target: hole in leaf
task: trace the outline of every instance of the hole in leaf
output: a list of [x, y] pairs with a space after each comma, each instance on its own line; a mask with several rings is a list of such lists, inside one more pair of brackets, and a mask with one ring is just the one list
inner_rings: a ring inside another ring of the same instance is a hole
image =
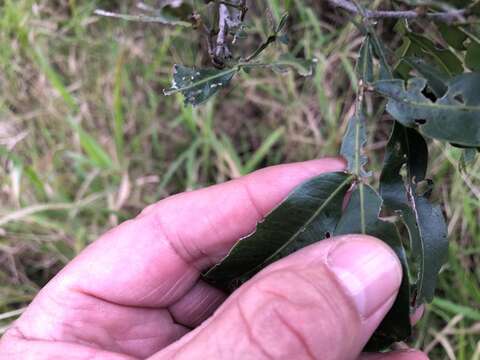
[[412, 289], [411, 294], [411, 305], [412, 307], [416, 305], [416, 301], [418, 293], [417, 294], [417, 289]]
[[460, 103], [463, 104], [465, 104], [465, 100], [462, 94], [459, 94], [455, 95], [454, 99]]
[[419, 125], [423, 125], [426, 124], [427, 120], [425, 119], [415, 119], [415, 123]]
[[425, 180], [418, 182], [417, 185], [416, 191], [418, 195], [423, 196], [428, 199], [431, 197], [433, 191], [434, 185], [434, 184], [433, 180], [429, 179], [425, 179]]
[[427, 86], [424, 86], [426, 87], [422, 90], [422, 94], [427, 98], [433, 102], [436, 102], [437, 98], [432, 90]]

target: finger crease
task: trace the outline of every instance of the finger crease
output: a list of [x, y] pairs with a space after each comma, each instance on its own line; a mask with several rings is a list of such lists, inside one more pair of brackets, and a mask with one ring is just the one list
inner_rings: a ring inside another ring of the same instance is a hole
[[289, 331], [299, 342], [309, 358], [312, 359], [316, 359], [315, 355], [312, 352], [309, 345], [299, 331], [285, 319], [281, 312], [274, 308], [273, 310], [277, 316], [279, 320]]
[[239, 301], [237, 299], [236, 304], [236, 305], [240, 318], [244, 325], [245, 331], [248, 339], [250, 343], [252, 343], [255, 347], [257, 349], [263, 354], [265, 358], [269, 359], [273, 359], [273, 358], [266, 350], [261, 343], [253, 334], [248, 320]]

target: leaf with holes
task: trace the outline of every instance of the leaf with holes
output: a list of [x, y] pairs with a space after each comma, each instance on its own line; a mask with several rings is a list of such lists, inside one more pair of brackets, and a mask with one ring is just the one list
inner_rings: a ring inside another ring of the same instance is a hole
[[274, 261], [289, 254], [298, 249], [323, 239], [334, 232], [337, 222], [341, 215], [344, 196], [353, 180], [353, 176], [343, 173], [327, 173], [318, 176], [300, 185], [276, 208], [262, 221], [258, 224], [255, 232], [239, 241], [222, 261], [211, 269], [204, 275], [204, 279], [215, 286], [228, 291], [233, 291], [263, 268]]
[[372, 86], [375, 90], [388, 98], [387, 111], [399, 122], [408, 127], [418, 127], [421, 133], [429, 137], [446, 141], [468, 147], [480, 147], [480, 73], [466, 73], [447, 81], [448, 89], [444, 96], [435, 102], [426, 97], [423, 93], [427, 84], [426, 80], [422, 78], [415, 78], [410, 80], [406, 89], [403, 80], [384, 80], [378, 81]]
[[[414, 129], [405, 127], [396, 121], [388, 143], [383, 167], [380, 179], [380, 193], [387, 208], [399, 214], [408, 230], [411, 251], [417, 268], [417, 278], [415, 282], [416, 293], [414, 306], [419, 306], [425, 301], [429, 301], [433, 299], [437, 275], [444, 261], [448, 248], [445, 225], [442, 214], [439, 208], [430, 204], [427, 199], [416, 194], [417, 184], [425, 178], [428, 160], [428, 148], [424, 138]], [[402, 177], [401, 170], [406, 164], [406, 177]], [[424, 212], [431, 212], [431, 218], [424, 216]], [[432, 227], [424, 222], [434, 222]]]
[[223, 70], [213, 69], [200, 69], [190, 68], [180, 65], [175, 65], [171, 88], [163, 90], [165, 95], [171, 95], [180, 92], [185, 96], [185, 104], [199, 105], [207, 100], [217, 93], [222, 88], [227, 86], [230, 82], [234, 75], [238, 72], [238, 68], [231, 68]]
[[[378, 194], [374, 189], [367, 185], [360, 183], [353, 192], [342, 217], [339, 222], [335, 231], [335, 235], [339, 235], [357, 233], [364, 233], [375, 237], [382, 240], [390, 246], [401, 260], [404, 274], [408, 274], [405, 252], [403, 248], [395, 224], [381, 220], [379, 216], [382, 206], [382, 200]], [[369, 351], [377, 351], [385, 348], [395, 342], [402, 341], [409, 337], [411, 333], [410, 317], [410, 288], [408, 276], [404, 275], [399, 292], [393, 306], [369, 341], [366, 348]]]
[[364, 115], [355, 115], [350, 120], [342, 142], [340, 153], [347, 161], [347, 169], [350, 173], [362, 176], [366, 176], [370, 175], [364, 170], [364, 167], [368, 161], [368, 157], [363, 154], [363, 147], [367, 141], [367, 137], [365, 123], [365, 119]]
[[428, 81], [428, 85], [431, 89], [435, 97], [439, 98], [443, 96], [446, 92], [448, 88], [447, 81], [448, 83], [448, 77], [444, 73], [440, 71], [435, 67], [421, 58], [410, 57], [402, 60], [414, 69], [416, 70], [419, 75], [423, 77]]

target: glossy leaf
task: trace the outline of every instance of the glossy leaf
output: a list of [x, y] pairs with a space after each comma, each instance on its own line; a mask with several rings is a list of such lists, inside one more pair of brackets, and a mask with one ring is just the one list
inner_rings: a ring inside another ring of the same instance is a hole
[[323, 239], [333, 232], [342, 212], [342, 205], [344, 196], [354, 177], [344, 173], [326, 173], [318, 176], [300, 185], [276, 208], [262, 221], [258, 224], [255, 232], [239, 241], [222, 261], [207, 272], [203, 277], [210, 283], [225, 290], [232, 291], [270, 263], [302, 247]]
[[347, 169], [350, 173], [362, 176], [366, 176], [368, 175], [364, 169], [364, 167], [368, 161], [368, 157], [363, 154], [363, 147], [367, 141], [367, 137], [365, 123], [365, 117], [362, 115], [355, 115], [350, 119], [341, 147], [340, 153], [347, 161]]
[[398, 295], [393, 306], [372, 337], [367, 345], [366, 349], [370, 351], [375, 351], [383, 349], [395, 342], [402, 341], [409, 337], [411, 333], [410, 317], [410, 288], [408, 276], [408, 271], [405, 253], [403, 248], [395, 224], [378, 219], [382, 205], [382, 200], [376, 191], [368, 185], [359, 184], [352, 194], [347, 206], [335, 232], [336, 235], [359, 233], [364, 229], [366, 234], [379, 238], [388, 244], [395, 252], [401, 261], [404, 275]]
[[[425, 225], [418, 222], [426, 219], [418, 215], [416, 204], [418, 197], [415, 193], [417, 183], [425, 179], [428, 160], [428, 147], [423, 137], [414, 129], [405, 127], [399, 123], [395, 122], [391, 136], [387, 145], [385, 158], [380, 180], [380, 193], [386, 207], [399, 214], [408, 230], [411, 251], [414, 259], [417, 264], [417, 277], [415, 281], [416, 293], [414, 306], [418, 306], [425, 301], [431, 301], [439, 268], [437, 264], [437, 258], [432, 257], [429, 251], [433, 248], [438, 248], [435, 256], [439, 253], [444, 254], [447, 250], [445, 242], [445, 226], [438, 222], [439, 228], [425, 238]], [[406, 175], [405, 180], [401, 174], [401, 169], [406, 166]], [[418, 200], [423, 203], [427, 200]]]
[[228, 85], [233, 77], [238, 72], [238, 68], [230, 68], [225, 70], [211, 69], [200, 69], [190, 68], [180, 65], [175, 65], [171, 88], [164, 90], [165, 95], [171, 95], [175, 93], [180, 92], [185, 96], [185, 104], [199, 105], [204, 102], [214, 95], [222, 88]]
[[388, 98], [387, 110], [394, 118], [407, 127], [418, 127], [421, 133], [429, 137], [454, 143], [468, 147], [480, 147], [480, 73], [467, 73], [451, 79], [448, 83], [448, 90], [443, 97], [433, 102], [422, 93], [427, 83], [425, 79], [415, 78], [410, 80], [406, 89], [403, 80], [384, 80], [374, 83], [374, 89]]
[[418, 282], [416, 287], [417, 297], [424, 298], [428, 303], [433, 300], [438, 274], [441, 268], [446, 262], [448, 258], [448, 250], [447, 227], [440, 206], [431, 204], [426, 197], [413, 195], [413, 206], [420, 234], [423, 253], [422, 270], [422, 275]]

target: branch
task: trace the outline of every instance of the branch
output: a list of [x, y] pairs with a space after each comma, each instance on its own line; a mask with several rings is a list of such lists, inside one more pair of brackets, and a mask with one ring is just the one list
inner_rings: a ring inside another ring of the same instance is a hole
[[[451, 22], [455, 20], [463, 20], [468, 13], [466, 9], [460, 10], [453, 10], [442, 12], [430, 13], [423, 11], [412, 10], [402, 11], [377, 11], [365, 10], [365, 17], [370, 19], [387, 18], [405, 19], [424, 18], [447, 22]], [[360, 13], [356, 6], [350, 0], [328, 0], [333, 6], [338, 7], [355, 14]]]
[[226, 38], [228, 35], [229, 23], [230, 13], [228, 7], [224, 4], [219, 4], [219, 31], [217, 36], [216, 45], [214, 53], [215, 57], [219, 60], [227, 59], [227, 58], [231, 57], [231, 53], [227, 43], [226, 42]]
[[229, 1], [219, 1], [219, 15], [218, 32], [215, 45], [212, 51], [214, 64], [221, 66], [229, 59], [233, 56], [229, 47], [228, 35], [233, 29], [233, 31], [241, 25], [246, 11], [246, 0], [231, 0]]

